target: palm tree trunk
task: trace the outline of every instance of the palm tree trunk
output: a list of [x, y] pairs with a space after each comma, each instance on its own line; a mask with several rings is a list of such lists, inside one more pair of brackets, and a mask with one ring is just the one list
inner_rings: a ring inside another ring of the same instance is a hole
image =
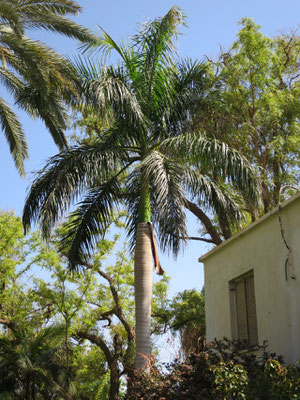
[[145, 222], [139, 222], [137, 228], [134, 266], [135, 286], [135, 301], [136, 323], [136, 354], [135, 365], [136, 369], [143, 368], [147, 368], [148, 362], [147, 358], [150, 354], [150, 340], [151, 318], [152, 279], [153, 269], [153, 265], [151, 239], [149, 225]]

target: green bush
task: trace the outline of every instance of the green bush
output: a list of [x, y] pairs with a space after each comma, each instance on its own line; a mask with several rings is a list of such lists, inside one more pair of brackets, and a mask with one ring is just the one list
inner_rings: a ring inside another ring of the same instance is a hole
[[202, 352], [191, 354], [185, 362], [180, 362], [176, 360], [171, 364], [160, 369], [152, 363], [151, 372], [147, 374], [137, 374], [129, 386], [130, 388], [126, 400], [211, 400], [283, 400], [300, 399], [300, 367], [291, 365], [285, 366], [282, 357], [264, 351], [259, 357], [244, 350], [245, 344], [241, 342], [224, 339], [223, 341], [215, 341]]

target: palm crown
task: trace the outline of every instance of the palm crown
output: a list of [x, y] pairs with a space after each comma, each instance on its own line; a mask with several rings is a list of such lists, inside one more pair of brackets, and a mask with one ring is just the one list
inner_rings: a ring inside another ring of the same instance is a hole
[[[72, 81], [72, 71], [64, 59], [48, 47], [37, 40], [33, 40], [26, 36], [25, 31], [39, 29], [51, 31], [87, 42], [93, 39], [89, 31], [66, 18], [66, 14], [75, 14], [81, 9], [75, 2], [67, 0], [9, 0], [0, 0], [0, 50], [1, 54], [0, 75], [1, 80], [14, 99], [17, 105], [32, 116], [41, 118], [50, 132], [56, 144], [62, 149], [67, 145], [64, 134], [67, 124], [67, 115], [64, 105], [64, 101], [70, 101], [75, 94], [74, 85]], [[17, 168], [20, 174], [24, 176], [24, 160], [28, 155], [26, 138], [19, 120], [16, 114], [4, 99], [0, 97], [0, 123], [8, 143]]]
[[[72, 213], [68, 225], [68, 232], [62, 241], [61, 249], [67, 251], [71, 267], [86, 265], [95, 242], [112, 215], [114, 206], [120, 203], [126, 204], [128, 212], [128, 231], [136, 247], [135, 274], [144, 262], [136, 255], [152, 251], [150, 242], [142, 244], [142, 250], [138, 251], [139, 226], [144, 228], [151, 220], [158, 231], [160, 243], [163, 249], [170, 248], [176, 255], [186, 231], [184, 208], [187, 196], [195, 196], [239, 217], [240, 213], [236, 205], [230, 198], [226, 197], [214, 182], [206, 177], [206, 172], [211, 170], [231, 181], [254, 198], [256, 192], [252, 169], [243, 157], [229, 147], [198, 132], [193, 131], [193, 112], [205, 101], [205, 64], [177, 59], [174, 44], [183, 17], [180, 10], [174, 6], [164, 17], [145, 24], [140, 32], [133, 37], [130, 45], [117, 45], [105, 31], [98, 40], [98, 45], [105, 55], [113, 49], [120, 55], [121, 62], [115, 66], [96, 66], [90, 62], [77, 61], [76, 66], [81, 78], [86, 102], [93, 105], [101, 118], [112, 118], [109, 127], [101, 131], [95, 141], [71, 148], [50, 159], [33, 184], [26, 202], [23, 219], [24, 225], [27, 230], [32, 220], [39, 221], [44, 235], [48, 236], [51, 227], [79, 195], [86, 193], [77, 210]], [[136, 307], [144, 301], [144, 287], [138, 289], [136, 284], [136, 290], [141, 296], [136, 298]], [[142, 317], [149, 314], [150, 307], [148, 299], [140, 310]], [[137, 352], [148, 354], [149, 344], [148, 349], [137, 347]], [[137, 319], [136, 327], [138, 342], [139, 323]], [[144, 323], [147, 328], [149, 332], [149, 323]]]

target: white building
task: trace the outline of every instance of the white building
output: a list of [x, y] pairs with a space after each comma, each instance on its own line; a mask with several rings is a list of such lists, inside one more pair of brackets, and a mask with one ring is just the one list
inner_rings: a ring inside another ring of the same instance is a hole
[[215, 338], [220, 339], [224, 337], [247, 339], [251, 345], [268, 345], [267, 350], [283, 355], [286, 363], [294, 363], [300, 359], [300, 192], [282, 205], [281, 214], [282, 224], [286, 245], [281, 234], [278, 212], [278, 208], [273, 210], [228, 240], [201, 257], [199, 261], [204, 263], [205, 283], [206, 333], [208, 342]]

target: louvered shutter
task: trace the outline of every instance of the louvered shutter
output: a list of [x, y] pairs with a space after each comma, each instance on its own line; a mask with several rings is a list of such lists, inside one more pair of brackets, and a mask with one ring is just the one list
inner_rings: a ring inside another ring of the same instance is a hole
[[258, 333], [257, 326], [256, 305], [255, 301], [254, 278], [253, 271], [241, 277], [236, 279], [230, 283], [231, 297], [232, 327], [233, 327], [233, 337], [236, 338], [247, 341], [249, 345], [254, 346], [258, 344]]
[[257, 319], [256, 312], [255, 294], [254, 285], [254, 277], [255, 276], [251, 275], [245, 278], [245, 288], [247, 305], [248, 327], [248, 336], [249, 344], [252, 345], [257, 345], [258, 343]]
[[248, 338], [248, 330], [247, 326], [248, 324], [247, 313], [247, 309], [246, 294], [245, 289], [244, 280], [240, 280], [239, 282], [236, 282], [235, 289], [236, 297], [236, 301], [237, 323], [237, 335], [239, 339], [243, 339], [247, 340]]

